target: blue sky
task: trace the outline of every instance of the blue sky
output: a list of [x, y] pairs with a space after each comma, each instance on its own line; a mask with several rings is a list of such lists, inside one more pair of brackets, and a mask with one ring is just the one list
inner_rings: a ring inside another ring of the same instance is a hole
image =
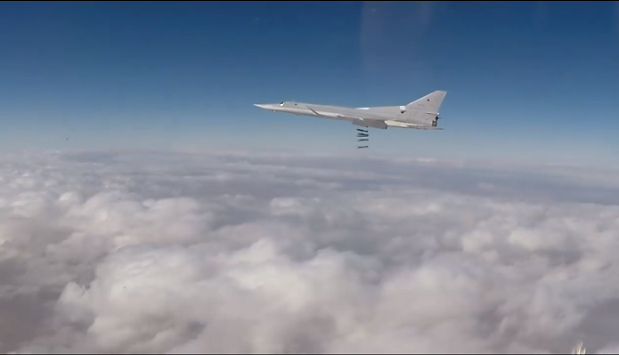
[[[619, 164], [619, 99], [619, 6], [612, 2], [340, 2], [173, 2], [0, 3], [0, 149], [98, 149], [102, 148], [211, 149], [254, 149], [356, 154], [388, 154], [406, 157], [509, 159], [576, 164]], [[438, 88], [449, 92], [440, 113], [445, 132], [429, 132], [393, 129], [371, 131], [371, 150], [357, 151], [353, 127], [347, 123], [278, 114], [256, 109], [252, 103], [292, 100], [350, 106], [403, 105]]]

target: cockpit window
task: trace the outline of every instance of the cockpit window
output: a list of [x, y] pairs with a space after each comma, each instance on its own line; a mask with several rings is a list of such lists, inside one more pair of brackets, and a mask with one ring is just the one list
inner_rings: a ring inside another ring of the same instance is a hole
[[280, 102], [280, 106], [283, 106], [284, 104], [284, 102]]

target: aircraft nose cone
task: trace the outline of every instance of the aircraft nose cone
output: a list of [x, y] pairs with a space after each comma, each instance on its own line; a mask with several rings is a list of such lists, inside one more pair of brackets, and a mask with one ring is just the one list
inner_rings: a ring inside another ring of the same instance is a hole
[[267, 107], [267, 105], [263, 104], [255, 104], [253, 105], [259, 108], [266, 109]]

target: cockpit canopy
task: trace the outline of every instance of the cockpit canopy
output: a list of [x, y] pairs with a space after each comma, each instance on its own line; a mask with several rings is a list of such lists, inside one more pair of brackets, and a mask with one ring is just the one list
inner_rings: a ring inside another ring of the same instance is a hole
[[279, 106], [281, 107], [285, 106], [289, 107], [298, 105], [297, 104], [297, 103], [293, 101], [284, 101], [280, 102]]

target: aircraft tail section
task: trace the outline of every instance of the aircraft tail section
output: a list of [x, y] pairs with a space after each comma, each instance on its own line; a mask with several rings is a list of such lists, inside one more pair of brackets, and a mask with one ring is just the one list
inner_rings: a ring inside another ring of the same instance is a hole
[[405, 106], [407, 112], [412, 111], [422, 111], [425, 113], [434, 114], [432, 113], [438, 114], [441, 105], [446, 95], [446, 91], [435, 91], [419, 99], [409, 103]]
[[446, 91], [435, 91], [406, 105], [401, 107], [401, 121], [409, 123], [414, 123], [426, 126], [436, 127], [439, 115], [439, 109], [446, 95]]

